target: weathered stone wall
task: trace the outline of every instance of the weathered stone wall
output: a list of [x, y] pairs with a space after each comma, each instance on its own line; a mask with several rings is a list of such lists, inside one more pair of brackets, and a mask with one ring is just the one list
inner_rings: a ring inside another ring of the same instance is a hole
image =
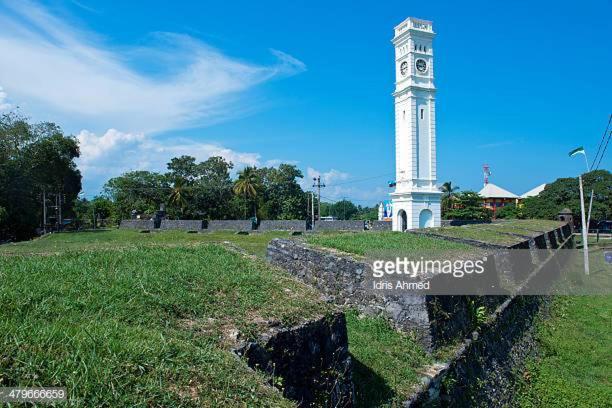
[[264, 231], [282, 230], [291, 231], [306, 231], [306, 221], [302, 220], [261, 220], [257, 230]]
[[154, 229], [154, 221], [152, 220], [128, 219], [130, 220], [122, 220], [120, 224], [120, 228], [125, 229], [133, 229], [150, 230]]
[[201, 231], [204, 227], [204, 221], [200, 220], [172, 220], [165, 219], [161, 220], [160, 229], [163, 230], [182, 230], [189, 231], [187, 230], [196, 231]]
[[488, 224], [492, 222], [493, 221], [487, 220], [441, 220], [441, 226], [445, 227], [452, 226], [472, 225], [473, 224]]
[[207, 230], [212, 231], [224, 230], [241, 231], [248, 231], [252, 230], [252, 220], [209, 220]]
[[375, 221], [370, 221], [368, 225], [368, 229], [374, 231], [391, 231], [392, 229], [392, 222], [390, 221], [383, 221], [373, 220]]
[[361, 220], [335, 220], [333, 221], [319, 221], [315, 222], [314, 231], [361, 231], [365, 230], [365, 221]]
[[316, 406], [325, 407], [352, 407], [354, 400], [354, 393], [352, 381], [352, 364], [348, 349], [348, 338], [344, 313], [335, 314], [311, 321], [300, 326], [288, 328], [271, 328], [268, 332], [264, 333], [255, 341], [247, 343], [235, 351], [240, 355], [244, 356], [250, 366], [265, 371], [267, 374], [283, 378], [281, 391], [285, 397], [297, 401], [299, 406], [306, 407]]
[[[273, 239], [268, 246], [267, 258], [270, 263], [281, 267], [304, 282], [315, 287], [328, 297], [329, 301], [344, 307], [354, 307], [367, 315], [381, 315], [389, 319], [398, 329], [413, 332], [426, 349], [443, 345], [469, 330], [469, 317], [466, 312], [467, 304], [466, 300], [443, 299], [447, 297], [421, 295], [404, 292], [397, 294], [384, 294], [380, 292], [369, 290], [369, 282], [364, 277], [373, 275], [369, 263], [357, 261], [353, 258], [285, 239]], [[443, 322], [433, 323], [444, 316]]]
[[[520, 292], [509, 297], [501, 304], [488, 317], [456, 350], [449, 362], [436, 366], [421, 387], [403, 406], [408, 407], [435, 406], [447, 407], [466, 406], [506, 407], [516, 405], [514, 400], [517, 381], [522, 372], [526, 358], [534, 353], [536, 346], [533, 321], [542, 310], [546, 310], [548, 297], [524, 295]], [[542, 279], [541, 275], [548, 276], [556, 274], [558, 269], [556, 257], [564, 257], [564, 248], [573, 248], [574, 242], [570, 235], [562, 243], [562, 249], [558, 252], [554, 253], [531, 275], [526, 287], [530, 281]]]

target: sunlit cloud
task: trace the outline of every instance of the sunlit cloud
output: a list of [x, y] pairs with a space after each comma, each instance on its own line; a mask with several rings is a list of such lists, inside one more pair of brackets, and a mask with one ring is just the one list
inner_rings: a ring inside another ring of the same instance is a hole
[[0, 47], [4, 56], [0, 61], [0, 82], [13, 100], [29, 113], [39, 113], [46, 119], [75, 121], [87, 128], [102, 131], [111, 127], [133, 132], [154, 132], [207, 124], [245, 114], [252, 108], [240, 103], [239, 95], [266, 81], [304, 71], [306, 67], [301, 61], [281, 51], [271, 50], [277, 61], [271, 65], [261, 65], [247, 62], [225, 55], [219, 50], [188, 35], [172, 33], [155, 33], [148, 35], [148, 46], [113, 48], [104, 45], [104, 41], [94, 33], [74, 28], [74, 24], [59, 19], [40, 6], [29, 2], [7, 1], [0, 9]]

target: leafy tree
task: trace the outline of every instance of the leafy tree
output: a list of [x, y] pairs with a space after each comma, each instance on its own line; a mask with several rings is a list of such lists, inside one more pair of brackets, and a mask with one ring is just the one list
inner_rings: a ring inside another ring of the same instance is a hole
[[81, 188], [81, 175], [74, 160], [79, 157], [78, 141], [73, 137], [64, 135], [60, 127], [52, 123], [30, 124], [28, 119], [14, 112], [0, 115], [0, 207], [4, 208], [5, 215], [0, 222], [0, 239], [26, 239], [32, 237], [42, 221], [42, 203], [43, 191], [61, 197], [61, 210], [64, 217], [72, 212], [72, 205]]
[[155, 211], [159, 209], [160, 204], [165, 203], [171, 188], [168, 178], [164, 175], [158, 173], [147, 171], [132, 171], [111, 179], [105, 184], [104, 189], [105, 196], [114, 202], [117, 216], [122, 219], [130, 218], [133, 211], [143, 214], [152, 215]]
[[336, 202], [332, 204], [328, 204], [322, 207], [322, 216], [332, 216], [338, 219], [345, 220], [352, 219], [358, 214], [359, 210], [357, 206], [350, 201], [345, 199]]
[[[580, 207], [579, 182], [577, 178], [561, 178], [550, 184], [546, 185], [545, 189], [537, 196], [528, 198], [523, 201], [523, 213], [526, 218], [556, 219], [559, 211], [566, 207], [571, 209], [575, 218], [580, 219]], [[591, 190], [594, 191], [593, 203], [591, 216], [591, 220], [600, 220], [609, 219], [612, 215], [612, 174], [607, 170], [596, 170], [583, 175], [583, 179], [585, 198], [585, 204], [588, 208]]]
[[440, 191], [443, 193], [442, 198], [442, 209], [444, 213], [444, 211], [452, 209], [455, 196], [455, 192], [461, 188], [457, 186], [452, 186], [452, 181], [447, 181], [440, 187]]
[[169, 198], [169, 204], [173, 205], [180, 209], [181, 215], [184, 214], [187, 203], [186, 194], [187, 196], [186, 187], [187, 183], [185, 179], [181, 178], [174, 179], [174, 181]]
[[484, 207], [483, 206], [483, 198], [478, 193], [471, 191], [465, 191], [456, 195], [455, 207], [447, 211], [443, 215], [445, 219], [474, 220], [490, 220], [492, 216], [492, 211]]
[[358, 212], [353, 218], [361, 220], [366, 220], [371, 221], [378, 220], [378, 206], [368, 207], [364, 207], [358, 206]]
[[516, 219], [525, 218], [521, 206], [516, 206], [516, 204], [509, 204], [504, 206], [497, 209], [496, 214], [496, 218], [505, 219]]
[[304, 219], [306, 215], [307, 195], [302, 189], [298, 181], [299, 179], [303, 178], [303, 174], [296, 166], [287, 164], [280, 164], [278, 168], [263, 168], [258, 170], [262, 184], [262, 193], [260, 196], [260, 212], [261, 218], [272, 219]]
[[230, 175], [230, 171], [233, 167], [233, 164], [218, 156], [214, 156], [198, 164], [197, 169], [198, 178], [194, 185], [194, 189], [192, 193], [194, 207], [190, 213], [195, 217], [201, 218], [216, 219], [237, 218], [233, 205], [233, 185]]
[[239, 173], [239, 176], [234, 185], [233, 190], [237, 196], [244, 197], [247, 204], [245, 207], [245, 218], [248, 218], [248, 206], [250, 203], [253, 207], [253, 211], [254, 217], [257, 217], [257, 205], [255, 200], [261, 188], [261, 181], [256, 168], [248, 166]]

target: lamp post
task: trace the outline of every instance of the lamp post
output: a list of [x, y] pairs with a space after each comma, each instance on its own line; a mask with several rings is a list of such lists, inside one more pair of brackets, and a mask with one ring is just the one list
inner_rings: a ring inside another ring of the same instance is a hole
[[[584, 264], [585, 274], [589, 276], [589, 268], [588, 245], [588, 222], [590, 222], [590, 209], [592, 204], [593, 194], [593, 190], [591, 194], [591, 199], [589, 207], [589, 218], [587, 219], [585, 215], [584, 195], [583, 190], [583, 186], [582, 175], [579, 175], [579, 186], [580, 196], [581, 214], [582, 232], [583, 248]], [[575, 149], [568, 154], [572, 157], [577, 154], [583, 154], [585, 158], [587, 173], [589, 172], [589, 167], [588, 162], [584, 148], [580, 147]]]

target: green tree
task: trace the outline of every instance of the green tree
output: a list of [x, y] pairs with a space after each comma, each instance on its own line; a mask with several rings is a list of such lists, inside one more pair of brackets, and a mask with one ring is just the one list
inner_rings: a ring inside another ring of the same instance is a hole
[[121, 219], [129, 219], [133, 210], [141, 214], [152, 215], [159, 209], [160, 204], [166, 203], [168, 195], [171, 190], [170, 182], [166, 176], [158, 173], [147, 171], [132, 171], [111, 179], [104, 185], [104, 193], [106, 197], [112, 199], [117, 217]]
[[496, 218], [505, 219], [517, 219], [524, 218], [524, 213], [523, 215], [522, 207], [515, 204], [509, 204], [497, 209], [496, 214]]
[[259, 174], [262, 181], [262, 194], [260, 194], [260, 212], [261, 218], [270, 219], [304, 219], [306, 216], [307, 194], [302, 190], [298, 180], [303, 178], [303, 174], [296, 166], [288, 164], [281, 164], [276, 168], [266, 168], [258, 169]]
[[258, 173], [255, 167], [247, 166], [239, 174], [238, 178], [235, 183], [233, 190], [236, 195], [243, 197], [247, 205], [244, 213], [246, 219], [248, 216], [248, 206], [252, 205], [254, 217], [257, 217], [257, 212], [256, 199], [261, 186], [261, 181]]
[[186, 196], [187, 196], [187, 181], [182, 178], [176, 178], [173, 183], [171, 188], [171, 192], [168, 199], [169, 200], [169, 204], [179, 209], [181, 215], [183, 215], [188, 204]]
[[452, 181], [448, 181], [443, 183], [439, 190], [442, 192], [442, 211], [444, 212], [448, 210], [452, 209], [455, 196], [455, 192], [461, 188], [457, 186], [452, 186]]
[[6, 214], [0, 222], [0, 239], [26, 239], [32, 237], [42, 222], [42, 197], [45, 192], [61, 198], [62, 219], [71, 214], [73, 204], [81, 188], [81, 175], [74, 160], [79, 157], [78, 141], [73, 137], [64, 135], [60, 127], [52, 123], [31, 124], [28, 119], [15, 112], [0, 115], [0, 207], [4, 208]]
[[469, 220], [490, 220], [492, 217], [492, 211], [483, 206], [483, 198], [478, 193], [471, 191], [465, 191], [455, 195], [455, 207], [445, 212], [443, 216], [446, 219]]
[[[579, 220], [580, 212], [579, 183], [577, 176], [576, 178], [561, 178], [552, 183], [546, 185], [545, 189], [537, 196], [525, 199], [522, 204], [524, 216], [529, 218], [555, 219], [560, 211], [566, 207], [572, 210], [573, 216]], [[583, 180], [586, 206], [588, 207], [591, 189], [594, 192], [591, 220], [600, 220], [609, 219], [612, 215], [612, 174], [607, 170], [596, 170], [583, 175]]]

